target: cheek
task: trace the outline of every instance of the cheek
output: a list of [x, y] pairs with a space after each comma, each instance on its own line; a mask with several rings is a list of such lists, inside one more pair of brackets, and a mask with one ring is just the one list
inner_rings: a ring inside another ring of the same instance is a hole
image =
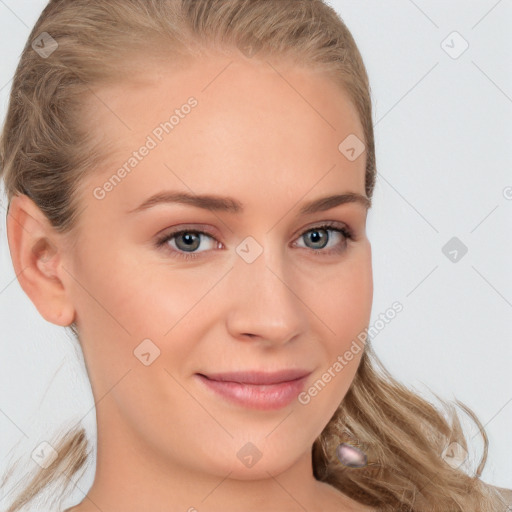
[[316, 293], [315, 311], [322, 321], [323, 343], [326, 358], [322, 367], [320, 378], [323, 384], [329, 386], [328, 394], [336, 395], [341, 401], [353, 379], [362, 356], [371, 314], [373, 295], [373, 283], [370, 246], [366, 243], [358, 252], [354, 251], [351, 257], [332, 274], [321, 292]]
[[85, 357], [90, 361], [91, 378], [105, 386], [111, 385], [129, 369], [145, 368], [141, 360], [137, 358], [138, 353], [150, 353], [151, 368], [160, 368], [168, 358], [169, 351], [172, 351], [173, 363], [179, 367], [183, 366], [192, 355], [197, 340], [198, 316], [206, 324], [208, 316], [204, 309], [207, 300], [202, 300], [207, 292], [217, 283], [225, 270], [217, 269], [208, 274], [204, 273], [200, 276], [162, 264], [154, 265], [143, 265], [136, 256], [125, 251], [113, 250], [109, 253], [118, 253], [117, 257], [109, 257], [104, 252], [100, 260], [99, 255], [93, 254], [74, 270], [78, 280], [83, 286], [77, 284], [74, 290], [78, 324]]
[[364, 352], [364, 344], [370, 319], [373, 291], [371, 266], [367, 254], [362, 258], [355, 260], [344, 266], [328, 281], [328, 285], [323, 287], [322, 291], [315, 294], [315, 311], [320, 320], [317, 324], [321, 335], [323, 354], [322, 363], [316, 374], [299, 398], [299, 402], [318, 418], [327, 423], [343, 400], [354, 378], [361, 358]]
[[314, 311], [324, 323], [330, 334], [330, 338], [338, 340], [336, 344], [340, 348], [368, 326], [370, 319], [373, 296], [373, 282], [371, 260], [371, 254], [369, 244], [364, 244], [351, 252], [350, 256], [332, 271], [321, 281], [321, 285], [313, 287], [315, 291], [312, 298], [315, 305]]
[[131, 336], [135, 342], [138, 337], [154, 335], [160, 337], [170, 329], [187, 311], [193, 304], [198, 302], [207, 285], [205, 280], [197, 280], [189, 273], [175, 269], [170, 265], [166, 266], [164, 263], [146, 264], [137, 257], [137, 252], [111, 248], [100, 255], [93, 253], [76, 267], [74, 272], [80, 283], [75, 286], [75, 302], [84, 323], [91, 323], [87, 320], [94, 317], [94, 326], [103, 332], [122, 337]]
[[[107, 371], [113, 378], [137, 362], [132, 351], [145, 339], [160, 338], [173, 324], [173, 318], [155, 314], [162, 309], [162, 300], [176, 303], [179, 295], [170, 288], [163, 298], [164, 287], [158, 288], [144, 268], [124, 251], [114, 246], [104, 247], [100, 250], [98, 241], [97, 250], [81, 251], [81, 257], [73, 262], [70, 282], [76, 313], [76, 318], [85, 357], [95, 362], [90, 366], [90, 371]], [[166, 311], [171, 312], [174, 310], [169, 306]], [[94, 244], [90, 243], [86, 247], [90, 247]]]

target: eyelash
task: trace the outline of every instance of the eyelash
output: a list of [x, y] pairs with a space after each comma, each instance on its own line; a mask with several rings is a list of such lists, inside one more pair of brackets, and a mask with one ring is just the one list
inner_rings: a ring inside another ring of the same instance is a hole
[[[335, 231], [342, 234], [344, 239], [341, 243], [343, 247], [329, 250], [317, 249], [319, 250], [310, 249], [315, 255], [321, 257], [343, 252], [346, 244], [348, 240], [353, 240], [354, 238], [352, 231], [347, 227], [342, 227], [337, 223], [326, 223], [312, 227], [301, 233], [298, 238], [300, 238], [310, 232], [317, 230]], [[215, 240], [215, 237], [211, 234], [205, 231], [190, 229], [181, 229], [181, 230], [165, 234], [165, 235], [156, 240], [156, 245], [157, 247], [168, 251], [172, 257], [180, 258], [186, 260], [192, 260], [201, 257], [201, 253], [189, 253], [180, 251], [170, 247], [166, 248], [163, 247], [168, 241], [183, 234], [194, 234], [199, 235], [203, 234]]]

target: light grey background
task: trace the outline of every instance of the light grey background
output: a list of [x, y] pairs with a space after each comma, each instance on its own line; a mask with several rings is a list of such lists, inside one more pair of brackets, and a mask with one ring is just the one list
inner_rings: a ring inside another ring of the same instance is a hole
[[[374, 337], [374, 348], [394, 375], [429, 398], [427, 387], [445, 399], [458, 398], [471, 407], [485, 424], [490, 442], [489, 461], [482, 478], [492, 484], [512, 488], [512, 444], [509, 439], [512, 425], [512, 387], [510, 373], [512, 358], [512, 273], [510, 269], [512, 220], [512, 35], [512, 1], [488, 1], [331, 0], [351, 31], [363, 55], [371, 81], [379, 177], [367, 228], [372, 243], [375, 291], [371, 324], [398, 299], [405, 309]], [[96, 433], [92, 393], [76, 348], [64, 330], [42, 319], [15, 279], [5, 233], [5, 198], [2, 194], [0, 240], [0, 472], [21, 453], [31, 465], [30, 453], [41, 442], [83, 418], [94, 443]], [[12, 75], [29, 32], [47, 2], [43, 1], [0, 0], [0, 114], [3, 122]], [[469, 251], [455, 263], [442, 253], [442, 247], [455, 236]], [[94, 469], [91, 465], [68, 504], [80, 502], [92, 482]], [[465, 42], [470, 46], [456, 59]]]

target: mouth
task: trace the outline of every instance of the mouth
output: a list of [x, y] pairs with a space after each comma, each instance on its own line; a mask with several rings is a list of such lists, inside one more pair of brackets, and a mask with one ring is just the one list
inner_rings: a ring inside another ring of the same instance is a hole
[[255, 371], [251, 372], [237, 372], [206, 374], [198, 373], [194, 375], [202, 384], [216, 395], [238, 406], [262, 410], [274, 410], [282, 408], [290, 404], [303, 389], [306, 379], [312, 372], [308, 370], [289, 369], [271, 373]]

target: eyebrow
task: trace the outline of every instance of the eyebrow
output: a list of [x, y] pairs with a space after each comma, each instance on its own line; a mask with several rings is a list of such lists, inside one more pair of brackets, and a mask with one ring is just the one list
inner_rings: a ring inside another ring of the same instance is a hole
[[[153, 195], [147, 199], [137, 207], [126, 213], [134, 213], [146, 210], [160, 204], [174, 204], [172, 203], [184, 204], [213, 211], [222, 211], [230, 213], [242, 213], [244, 209], [244, 205], [239, 201], [229, 197], [214, 195], [195, 195], [182, 192], [165, 191]], [[360, 204], [366, 209], [371, 208], [371, 200], [365, 196], [358, 193], [348, 192], [348, 193], [333, 195], [320, 198], [305, 203], [300, 210], [300, 215], [306, 215], [326, 211], [340, 205], [350, 203]]]

